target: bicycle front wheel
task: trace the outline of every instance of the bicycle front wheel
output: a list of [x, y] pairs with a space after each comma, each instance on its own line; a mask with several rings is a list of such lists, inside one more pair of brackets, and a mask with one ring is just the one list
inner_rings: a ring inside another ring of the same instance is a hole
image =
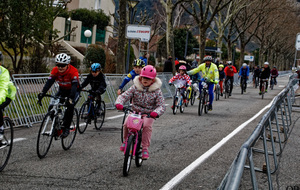
[[134, 135], [132, 135], [128, 138], [127, 145], [125, 155], [123, 166], [123, 176], [128, 176], [131, 165], [131, 163], [133, 156], [133, 151], [134, 145], [133, 138], [134, 140]]
[[195, 91], [192, 91], [191, 104], [192, 105], [194, 105], [195, 101], [196, 93]]
[[[202, 106], [204, 106], [204, 111], [207, 115], [208, 111], [208, 104], [207, 106], [208, 98], [208, 94], [206, 94], [204, 100], [205, 98], [205, 102], [202, 103]], [[203, 109], [203, 108], [202, 107], [202, 109]]]
[[138, 134], [139, 135], [137, 144], [136, 148], [135, 159], [135, 163], [137, 167], [143, 166], [142, 165], [143, 160], [142, 157], [142, 149], [141, 145], [142, 137], [142, 131], [139, 131]]
[[40, 159], [44, 158], [48, 152], [50, 148], [53, 138], [53, 133], [55, 125], [55, 123], [58, 118], [56, 117], [53, 118], [53, 114], [54, 113], [50, 112], [48, 113], [47, 113], [42, 122], [39, 131], [37, 141], [37, 154]]
[[79, 121], [78, 112], [76, 108], [74, 108], [74, 112], [72, 121], [70, 127], [70, 132], [68, 136], [64, 138], [61, 139], [63, 149], [66, 150], [70, 149], [70, 148], [73, 144], [76, 136], [78, 125], [79, 127]]
[[3, 139], [0, 143], [0, 171], [2, 171], [5, 167], [7, 164], [11, 154], [13, 143], [13, 128], [12, 121], [7, 117], [3, 117], [4, 126], [4, 130]]
[[178, 98], [175, 96], [173, 99], [173, 114], [175, 115], [177, 112], [177, 104]]
[[83, 134], [87, 128], [88, 124], [89, 124], [88, 119], [88, 112], [89, 106], [88, 102], [85, 102], [81, 107], [79, 112], [79, 116], [80, 124], [78, 126], [78, 130], [80, 134]]
[[203, 111], [203, 101], [204, 101], [201, 93], [200, 95], [198, 109], [198, 115], [201, 116]]
[[104, 101], [101, 101], [100, 106], [98, 106], [98, 109], [100, 110], [96, 110], [96, 113], [98, 114], [96, 114], [94, 122], [95, 126], [96, 129], [99, 130], [102, 128], [104, 122], [106, 110], [106, 107]]

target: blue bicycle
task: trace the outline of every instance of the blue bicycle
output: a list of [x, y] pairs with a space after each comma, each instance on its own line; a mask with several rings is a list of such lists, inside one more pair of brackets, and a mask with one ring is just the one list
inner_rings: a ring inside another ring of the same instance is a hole
[[173, 98], [173, 105], [172, 107], [174, 116], [177, 112], [178, 108], [179, 108], [181, 113], [185, 112], [184, 111], [185, 106], [183, 102], [183, 96], [181, 94], [181, 88], [184, 86], [181, 84], [174, 84], [175, 88], [175, 94]]

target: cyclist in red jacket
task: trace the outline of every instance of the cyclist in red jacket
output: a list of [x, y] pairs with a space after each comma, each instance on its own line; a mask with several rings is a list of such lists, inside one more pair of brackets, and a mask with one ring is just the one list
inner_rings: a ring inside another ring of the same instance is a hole
[[[58, 95], [62, 97], [67, 97], [67, 108], [65, 113], [63, 127], [64, 125], [62, 137], [64, 138], [68, 136], [70, 127], [72, 121], [75, 104], [76, 104], [79, 98], [79, 93], [77, 89], [79, 86], [79, 80], [78, 71], [76, 68], [69, 64], [71, 59], [67, 54], [63, 53], [57, 55], [55, 59], [56, 65], [51, 72], [49, 77], [42, 91], [38, 96], [39, 101], [40, 103], [42, 99], [54, 83], [56, 81], [59, 85], [59, 89], [56, 95], [58, 96]], [[51, 110], [51, 104], [50, 106], [49, 110], [50, 108]]]
[[237, 73], [237, 70], [235, 66], [233, 66], [231, 61], [228, 61], [228, 65], [227, 68], [226, 66], [224, 70], [226, 78], [225, 79], [225, 86], [227, 83], [229, 79], [231, 81], [230, 90], [229, 96], [231, 96], [233, 87], [234, 78], [234, 74]]

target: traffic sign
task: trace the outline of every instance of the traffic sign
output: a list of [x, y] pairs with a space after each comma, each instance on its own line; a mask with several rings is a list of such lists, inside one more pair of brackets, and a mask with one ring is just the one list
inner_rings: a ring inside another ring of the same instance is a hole
[[254, 60], [254, 56], [250, 56], [246, 55], [245, 57], [244, 55], [244, 60], [250, 61], [253, 62]]
[[147, 26], [133, 25], [127, 25], [126, 28], [126, 38], [133, 39], [139, 39], [143, 42], [149, 42], [151, 34], [151, 26]]
[[296, 41], [296, 45], [295, 46], [297, 51], [300, 51], [300, 33], [298, 33], [297, 36]]

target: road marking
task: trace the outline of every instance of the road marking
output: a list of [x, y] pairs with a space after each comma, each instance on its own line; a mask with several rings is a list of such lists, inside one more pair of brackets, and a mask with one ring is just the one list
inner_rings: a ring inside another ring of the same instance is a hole
[[165, 106], [169, 106], [169, 104], [165, 104]]
[[205, 160], [211, 156], [220, 148], [226, 143], [234, 136], [247, 126], [248, 124], [254, 120], [267, 109], [271, 107], [271, 106], [274, 101], [274, 97], [273, 100], [266, 106], [264, 108], [251, 118], [242, 124], [233, 131], [219, 142], [202, 155], [199, 157], [193, 162], [179, 173], [160, 189], [161, 190], [168, 190], [173, 188], [178, 184], [194, 170], [202, 164]]
[[26, 138], [17, 138], [13, 140], [13, 142], [17, 142], [26, 140]]
[[278, 86], [279, 88], [286, 87], [284, 85], [280, 85]]
[[119, 115], [113, 116], [112, 117], [108, 117], [107, 120], [110, 120], [122, 117], [125, 115], [123, 114]]

